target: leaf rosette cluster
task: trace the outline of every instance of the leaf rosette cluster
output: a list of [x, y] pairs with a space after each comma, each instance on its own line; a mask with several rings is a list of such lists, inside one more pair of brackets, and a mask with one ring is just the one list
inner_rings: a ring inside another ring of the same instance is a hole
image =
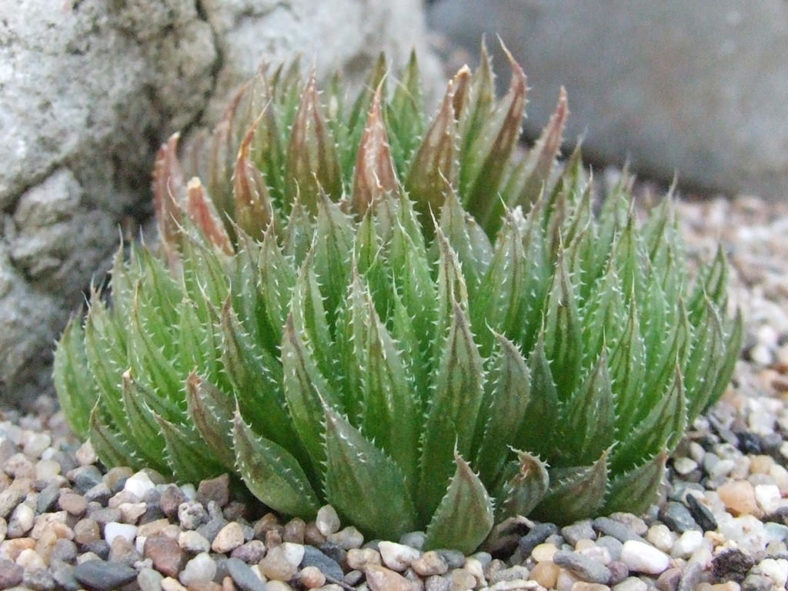
[[425, 117], [415, 58], [393, 82], [382, 59], [356, 100], [348, 102], [337, 77], [319, 94], [314, 75], [304, 80], [297, 66], [262, 72], [237, 95], [213, 135], [197, 139], [179, 160], [176, 135], [159, 151], [152, 185], [161, 240], [158, 251], [134, 246], [129, 257], [117, 256], [111, 278], [111, 306], [94, 294], [86, 318], [71, 322], [57, 347], [55, 377], [59, 399], [74, 430], [90, 440], [105, 464], [153, 468], [187, 482], [231, 471], [263, 502], [280, 513], [311, 519], [325, 501], [368, 536], [395, 539], [406, 531], [425, 529], [427, 546], [474, 551], [498, 520], [521, 514], [563, 523], [609, 511], [643, 511], [656, 496], [666, 461], [690, 421], [720, 396], [730, 379], [741, 342], [741, 319], [726, 316], [726, 263], [722, 252], [690, 282], [669, 198], [639, 224], [625, 180], [599, 204], [576, 151], [560, 168], [555, 165], [569, 108], [562, 89], [555, 112], [536, 145], [526, 153], [517, 146], [526, 99], [526, 78], [513, 59], [509, 92], [496, 100], [490, 62], [484, 50], [478, 70], [463, 68], [453, 77], [433, 118]]

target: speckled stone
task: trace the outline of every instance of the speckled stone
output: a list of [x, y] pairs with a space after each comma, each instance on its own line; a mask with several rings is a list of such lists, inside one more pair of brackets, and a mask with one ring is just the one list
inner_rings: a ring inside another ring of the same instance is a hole
[[595, 559], [584, 556], [576, 552], [562, 551], [557, 551], [553, 558], [555, 564], [564, 568], [586, 581], [596, 583], [607, 583], [610, 578], [610, 571], [606, 566]]

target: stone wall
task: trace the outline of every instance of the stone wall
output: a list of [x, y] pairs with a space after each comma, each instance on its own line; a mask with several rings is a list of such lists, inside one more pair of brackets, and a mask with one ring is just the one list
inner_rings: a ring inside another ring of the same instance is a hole
[[149, 181], [153, 153], [171, 132], [214, 120], [228, 94], [255, 71], [261, 60], [287, 59], [299, 52], [323, 74], [342, 68], [353, 81], [384, 49], [394, 63], [402, 63], [415, 45], [427, 73], [437, 74], [438, 63], [425, 52], [421, 0], [355, 0], [291, 1], [235, 0], [30, 0], [0, 4], [0, 171], [0, 400], [21, 401], [48, 386], [52, 345], [69, 316], [79, 307], [91, 278], [100, 283], [124, 226], [132, 227], [149, 213]]
[[[637, 172], [669, 182], [676, 173], [684, 187], [731, 195], [744, 192], [777, 199], [788, 198], [788, 2], [782, 0], [743, 2], [736, 0], [561, 0], [437, 0], [431, 8], [430, 23], [470, 56], [476, 56], [480, 37], [486, 33], [490, 48], [497, 50], [496, 34], [500, 36], [524, 68], [530, 87], [526, 133], [537, 134], [552, 113], [561, 84], [567, 88], [571, 113], [566, 136], [571, 143], [584, 134], [584, 154], [601, 163], [620, 163], [628, 159]], [[498, 71], [505, 73], [504, 60], [498, 51]]]

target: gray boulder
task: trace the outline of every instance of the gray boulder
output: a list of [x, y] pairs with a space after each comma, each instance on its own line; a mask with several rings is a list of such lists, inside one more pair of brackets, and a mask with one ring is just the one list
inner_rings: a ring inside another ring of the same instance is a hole
[[253, 0], [31, 0], [24, 2], [0, 2], [0, 232], [0, 401], [18, 402], [48, 387], [52, 346], [70, 314], [78, 308], [92, 279], [100, 283], [122, 232], [134, 237], [137, 223], [150, 214], [149, 187], [152, 158], [159, 144], [173, 131], [214, 122], [228, 94], [255, 71], [261, 61], [287, 59], [299, 52], [322, 73], [343, 69], [352, 82], [384, 49], [394, 63], [404, 63], [412, 46], [425, 56], [422, 63], [428, 75], [438, 73], [437, 61], [426, 52], [421, 0], [363, 3], [352, 0], [270, 2]]
[[535, 135], [550, 116], [561, 84], [567, 87], [571, 112], [567, 134], [569, 141], [585, 134], [584, 151], [592, 160], [619, 163], [629, 158], [635, 170], [670, 182], [675, 172], [685, 187], [731, 194], [747, 192], [770, 198], [784, 198], [788, 192], [788, 4], [783, 0], [765, 0], [743, 3], [736, 0], [601, 0], [596, 2], [536, 0], [440, 0], [433, 5], [428, 21], [451, 41], [475, 54], [483, 33], [492, 49], [499, 34], [523, 67], [531, 88], [526, 133]]

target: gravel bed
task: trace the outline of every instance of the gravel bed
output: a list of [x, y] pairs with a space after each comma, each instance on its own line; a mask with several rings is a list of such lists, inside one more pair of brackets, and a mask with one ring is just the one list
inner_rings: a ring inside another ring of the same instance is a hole
[[104, 469], [89, 444], [81, 444], [71, 434], [51, 395], [40, 395], [27, 415], [11, 408], [0, 412], [0, 589], [201, 590], [284, 591], [290, 590], [459, 591], [470, 589], [497, 591], [556, 589], [563, 591], [688, 591], [785, 590], [788, 577], [788, 406], [788, 205], [741, 197], [731, 200], [682, 201], [677, 203], [690, 257], [710, 254], [721, 239], [733, 263], [731, 304], [741, 307], [746, 317], [747, 339], [732, 385], [718, 404], [695, 422], [668, 464], [668, 478], [661, 500], [644, 515], [616, 514], [561, 527], [519, 518], [500, 527], [487, 549], [468, 557], [452, 550], [422, 551], [423, 533], [413, 532], [396, 541], [366, 540], [355, 528], [343, 525], [330, 505], [322, 508], [314, 522], [284, 521], [244, 495], [227, 476], [178, 487], [150, 470], [134, 473], [126, 468]]

